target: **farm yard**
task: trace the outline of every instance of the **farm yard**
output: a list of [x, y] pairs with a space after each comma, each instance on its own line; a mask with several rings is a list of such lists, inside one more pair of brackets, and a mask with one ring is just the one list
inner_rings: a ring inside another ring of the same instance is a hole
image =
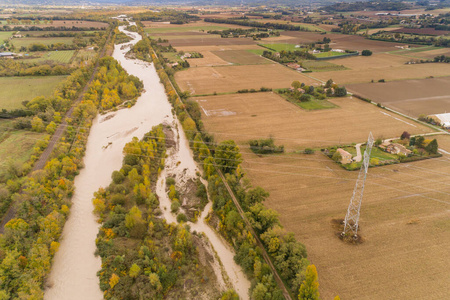
[[317, 83], [317, 81], [286, 67], [276, 64], [262, 64], [264, 65], [234, 66], [223, 66], [204, 68], [190, 68], [184, 71], [176, 72], [175, 78], [181, 89], [198, 95], [218, 93], [235, 92], [241, 89], [260, 89], [261, 87], [274, 88], [288, 88], [293, 80], [298, 80], [307, 84], [312, 84]]
[[450, 77], [444, 77], [440, 78], [436, 78], [413, 80], [395, 81], [384, 83], [368, 83], [349, 85], [347, 87], [350, 91], [388, 107], [411, 116], [416, 117], [422, 114], [428, 115], [449, 112], [450, 110], [450, 96], [449, 91], [450, 81]]
[[57, 85], [64, 80], [67, 76], [42, 76], [38, 77], [0, 77], [0, 90], [2, 91], [0, 94], [0, 109], [13, 109], [22, 108], [22, 101], [27, 100], [29, 101], [38, 96], [50, 96]]

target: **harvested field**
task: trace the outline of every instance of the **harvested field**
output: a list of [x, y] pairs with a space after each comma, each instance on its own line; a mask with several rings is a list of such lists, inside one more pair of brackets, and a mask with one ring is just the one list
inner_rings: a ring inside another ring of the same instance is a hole
[[202, 51], [200, 52], [203, 56], [203, 58], [201, 58], [189, 59], [188, 61], [191, 67], [199, 67], [212, 66], [229, 65], [230, 63], [222, 59], [210, 51]]
[[200, 97], [193, 98], [201, 105], [203, 112], [203, 121], [206, 127], [207, 131], [215, 135], [217, 140], [234, 139], [239, 145], [247, 145], [247, 140], [272, 136], [276, 143], [285, 145], [287, 151], [302, 149], [309, 147], [315, 148], [341, 144], [348, 144], [365, 141], [370, 131], [375, 138], [382, 137], [386, 138], [399, 136], [403, 131], [415, 134], [432, 132], [429, 128], [399, 116], [376, 107], [376, 106], [351, 97], [341, 98], [336, 98], [328, 100], [340, 108], [306, 112], [274, 93], [257, 93], [253, 94], [240, 94]]
[[[450, 246], [450, 187], [448, 183], [450, 168], [449, 160], [435, 159], [405, 164], [401, 164], [369, 169], [361, 211], [360, 230], [364, 243], [357, 245], [346, 244], [336, 237], [337, 231], [333, 225], [333, 219], [344, 219], [358, 173], [341, 170], [334, 162], [319, 153], [312, 155], [287, 155], [258, 157], [247, 152], [244, 156], [243, 169], [248, 175], [254, 185], [261, 186], [269, 192], [270, 196], [265, 205], [279, 212], [281, 222], [286, 229], [294, 232], [297, 239], [306, 245], [310, 261], [316, 265], [319, 275], [321, 299], [333, 299], [337, 294], [343, 299], [445, 299], [450, 293], [448, 282], [450, 275], [450, 263], [448, 259]], [[419, 263], [425, 259], [427, 263]]]
[[213, 23], [207, 23], [202, 21], [184, 24], [181, 25], [177, 24], [169, 24], [166, 22], [158, 22], [145, 21], [141, 22], [145, 25], [145, 31], [152, 34], [157, 33], [179, 32], [200, 31], [205, 32], [209, 30], [225, 30], [231, 28], [245, 28], [237, 25], [229, 24], [220, 24], [216, 25]]
[[342, 65], [340, 65], [321, 60], [322, 61], [316, 60], [307, 60], [302, 62], [302, 66], [309, 70], [313, 71], [314, 72], [322, 72], [333, 71], [346, 70], [347, 68]]
[[219, 38], [221, 37], [219, 35], [207, 34], [204, 35], [162, 35], [154, 36], [156, 35], [151, 35], [151, 38], [156, 39], [160, 38], [162, 39], [166, 39], [171, 43], [175, 42], [180, 39], [190, 40], [194, 40], [194, 42], [197, 38], [199, 40], [211, 38]]
[[428, 115], [450, 112], [450, 95], [449, 91], [450, 83], [450, 77], [443, 77], [441, 78], [436, 78], [416, 80], [395, 81], [384, 83], [368, 83], [351, 85], [347, 85], [347, 89], [357, 94], [403, 113], [416, 117], [422, 114]]
[[252, 44], [250, 45], [225, 45], [203, 46], [179, 46], [175, 48], [179, 51], [182, 50], [186, 52], [198, 52], [202, 53], [204, 51], [215, 51], [236, 50], [243, 50], [260, 49], [264, 49], [256, 44]]
[[[412, 56], [423, 59], [434, 59], [434, 57], [441, 55], [450, 56], [450, 48], [437, 48], [439, 49], [434, 48], [436, 49], [426, 51], [418, 52], [411, 53], [411, 57]], [[406, 52], [405, 55], [408, 55]]]
[[189, 91], [193, 94], [208, 94], [230, 92], [235, 92], [242, 89], [259, 89], [264, 86], [270, 88], [284, 88], [289, 87], [294, 79], [309, 85], [318, 82], [298, 72], [278, 64], [267, 64], [265, 65], [237, 66], [230, 66], [203, 68], [191, 68], [176, 73], [175, 78], [181, 89], [185, 91]]
[[[381, 79], [385, 79], [387, 81], [393, 81], [407, 79], [423, 79], [431, 76], [435, 77], [450, 76], [450, 69], [448, 64], [442, 63], [417, 64], [405, 65], [399, 65], [395, 66], [393, 62], [393, 67], [374, 67], [377, 65], [367, 64], [367, 69], [353, 70], [346, 70], [335, 72], [323, 72], [313, 75], [317, 78], [325, 81], [331, 78], [336, 82], [340, 84], [369, 83], [372, 79], [376, 82]], [[345, 58], [338, 61], [346, 66], [344, 62]], [[356, 58], [360, 58], [364, 59], [364, 57], [354, 57]], [[361, 67], [365, 65], [362, 63]]]
[[230, 50], [226, 51], [216, 51], [212, 52], [212, 53], [225, 61], [226, 61], [233, 64], [242, 65], [266, 64], [271, 64], [275, 62], [273, 62], [260, 56], [250, 52], [243, 50]]
[[406, 44], [371, 40], [365, 38], [357, 35], [348, 35], [328, 33], [326, 35], [322, 35], [318, 33], [286, 31], [281, 34], [284, 36], [289, 36], [297, 38], [297, 39], [290, 40], [294, 43], [302, 43], [315, 42], [319, 40], [323, 40], [324, 37], [327, 37], [331, 39], [330, 47], [336, 49], [341, 49], [356, 50], [361, 52], [363, 50], [368, 49], [375, 53], [397, 50], [396, 46]]
[[439, 36], [440, 35], [446, 35], [450, 34], [450, 31], [440, 30], [436, 30], [433, 28], [400, 28], [396, 30], [391, 31], [393, 32], [406, 33], [410, 34], [429, 35]]
[[68, 76], [42, 76], [40, 77], [4, 77], [0, 78], [0, 109], [10, 109], [23, 108], [21, 102], [25, 100], [29, 101], [38, 96], [48, 96], [52, 94], [56, 86]]
[[[219, 38], [215, 37], [213, 38], [195, 38], [197, 39], [182, 38], [171, 40], [170, 43], [173, 47], [196, 46], [208, 46], [231, 45], [254, 45], [257, 43], [253, 39], [249, 38]], [[161, 45], [166, 45], [167, 47], [168, 43], [162, 43]]]

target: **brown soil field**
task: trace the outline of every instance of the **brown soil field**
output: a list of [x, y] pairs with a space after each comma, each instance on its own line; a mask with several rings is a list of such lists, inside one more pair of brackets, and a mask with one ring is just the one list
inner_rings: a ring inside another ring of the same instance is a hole
[[239, 94], [199, 97], [193, 98], [201, 105], [203, 112], [203, 121], [208, 132], [214, 134], [218, 140], [232, 139], [242, 145], [247, 145], [248, 140], [272, 136], [277, 144], [283, 144], [288, 150], [297, 150], [309, 147], [322, 147], [339, 144], [348, 144], [365, 141], [370, 131], [376, 138], [380, 137], [387, 138], [398, 136], [404, 131], [414, 134], [433, 132], [429, 128], [397, 115], [386, 111], [366, 102], [351, 97], [341, 98], [335, 98], [330, 101], [340, 107], [333, 109], [310, 111], [304, 111], [274, 93]]
[[416, 80], [395, 81], [384, 83], [368, 83], [351, 85], [347, 85], [348, 90], [398, 111], [412, 116], [417, 117], [421, 114], [429, 115], [450, 112], [450, 77], [442, 77], [440, 78], [435, 78]]
[[[170, 43], [173, 47], [192, 46], [207, 46], [230, 45], [254, 45], [257, 43], [253, 39], [247, 38], [207, 38], [203, 39], [199, 38], [194, 39], [184, 38], [178, 38], [180, 39], [171, 40]], [[167, 43], [160, 44], [167, 46]]]
[[355, 71], [359, 71], [363, 70], [372, 69], [386, 68], [402, 66], [411, 59], [398, 55], [391, 54], [385, 53], [380, 53], [378, 54], [374, 54], [370, 56], [366, 57], [362, 56], [355, 56], [329, 61], [335, 63], [344, 65], [346, 67]]
[[330, 44], [331, 48], [343, 49], [356, 50], [361, 52], [362, 50], [369, 49], [374, 53], [385, 52], [389, 51], [398, 50], [395, 46], [402, 45], [406, 45], [401, 43], [394, 43], [381, 41], [369, 40], [357, 35], [348, 35], [328, 33], [326, 35], [322, 35], [318, 33], [288, 31], [282, 33], [283, 36], [290, 36], [298, 39], [292, 39], [290, 43], [303, 43], [314, 42], [319, 40], [323, 40], [324, 36], [332, 39]]
[[184, 71], [176, 72], [175, 78], [181, 89], [185, 91], [189, 91], [193, 94], [211, 94], [215, 92], [219, 93], [228, 92], [235, 92], [242, 89], [260, 89], [261, 87], [276, 88], [285, 88], [290, 86], [293, 81], [297, 80], [309, 85], [318, 82], [298, 72], [278, 64], [264, 64], [266, 65], [236, 66], [229, 66], [202, 68], [190, 68]]
[[265, 205], [279, 212], [281, 224], [288, 230], [294, 232], [297, 239], [306, 245], [310, 261], [317, 266], [319, 277], [321, 299], [333, 299], [337, 294], [343, 299], [445, 299], [450, 293], [448, 281], [450, 270], [450, 188], [448, 181], [450, 169], [450, 160], [434, 159], [406, 164], [400, 164], [369, 169], [361, 208], [360, 233], [364, 242], [358, 245], [345, 244], [335, 235], [339, 233], [333, 226], [333, 219], [344, 219], [358, 173], [345, 171], [320, 153], [309, 155], [294, 154], [258, 157], [247, 153], [244, 157], [243, 168], [253, 183], [266, 189], [270, 195]]
[[[210, 51], [195, 51], [201, 53], [203, 56], [203, 58], [198, 58], [190, 59], [188, 60], [191, 67], [198, 67], [215, 66], [226, 65], [230, 65], [230, 63], [222, 59]], [[186, 52], [192, 51], [190, 50], [183, 50]]]
[[[361, 68], [360, 70], [348, 70], [325, 72], [315, 73], [314, 76], [319, 79], [325, 81], [331, 78], [336, 82], [340, 84], [367, 83], [371, 82], [371, 80], [377, 81], [380, 79], [384, 79], [387, 81], [392, 81], [408, 79], [423, 79], [431, 76], [436, 77], [450, 76], [450, 69], [447, 63], [429, 63], [427, 64], [395, 65], [391, 67], [380, 68], [376, 68], [371, 64], [367, 64], [367, 69]], [[344, 59], [340, 59], [338, 60], [333, 60], [333, 63], [341, 65]], [[361, 60], [363, 64], [365, 62]]]
[[391, 32], [408, 33], [414, 34], [429, 35], [435, 35], [437, 36], [442, 35], [446, 35], [450, 33], [450, 31], [440, 30], [436, 30], [433, 28], [402, 28], [398, 29]]
[[235, 64], [242, 65], [265, 64], [273, 64], [274, 62], [264, 58], [258, 55], [245, 50], [230, 50], [226, 51], [215, 51], [211, 53], [230, 63]]

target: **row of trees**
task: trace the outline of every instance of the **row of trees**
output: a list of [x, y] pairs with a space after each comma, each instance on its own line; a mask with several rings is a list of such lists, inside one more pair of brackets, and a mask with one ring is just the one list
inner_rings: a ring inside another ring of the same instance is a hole
[[312, 31], [311, 29], [302, 26], [283, 23], [274, 23], [270, 22], [262, 23], [264, 22], [253, 21], [249, 19], [228, 19], [208, 18], [203, 19], [205, 22], [218, 23], [231, 24], [243, 26], [272, 29], [284, 30], [293, 31]]

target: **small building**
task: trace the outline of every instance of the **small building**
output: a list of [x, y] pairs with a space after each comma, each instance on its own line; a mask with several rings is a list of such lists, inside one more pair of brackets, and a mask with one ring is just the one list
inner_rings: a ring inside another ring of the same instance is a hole
[[15, 34], [11, 37], [16, 38], [20, 38], [25, 37], [23, 35], [19, 34]]
[[0, 58], [14, 58], [14, 56], [15, 54], [11, 52], [0, 52]]
[[345, 53], [345, 50], [339, 49], [333, 49], [331, 50], [332, 52]]
[[382, 143], [384, 144], [380, 145], [380, 148], [385, 150], [387, 152], [393, 154], [401, 154], [407, 156], [411, 154], [411, 151], [407, 149], [406, 148], [406, 147], [400, 144], [396, 143]]
[[341, 159], [340, 163], [343, 164], [347, 164], [352, 162], [352, 155], [348, 152], [341, 148], [339, 148], [335, 151], [337, 152], [341, 155]]
[[296, 70], [302, 67], [299, 65], [299, 64], [291, 62], [292, 63], [287, 63], [286, 66], [288, 66], [288, 67]]

